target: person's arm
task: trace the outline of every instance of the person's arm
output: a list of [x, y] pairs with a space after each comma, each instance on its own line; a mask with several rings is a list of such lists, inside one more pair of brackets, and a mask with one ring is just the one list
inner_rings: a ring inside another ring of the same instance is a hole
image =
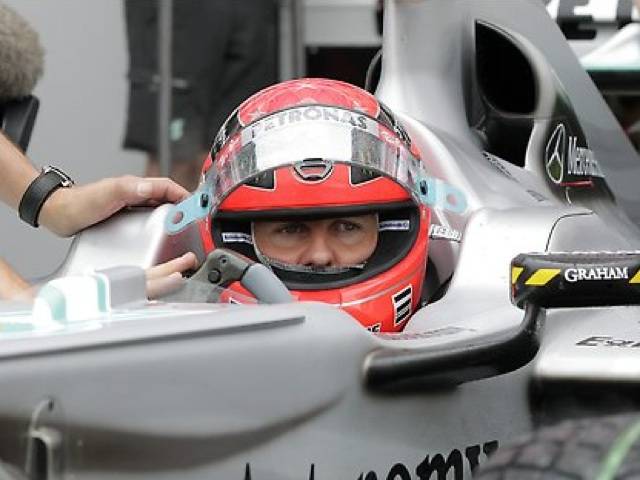
[[11, 299], [18, 299], [27, 292], [30, 287], [30, 285], [5, 262], [0, 258], [0, 300]]
[[49, 230], [60, 236], [70, 236], [87, 227], [106, 219], [126, 206], [138, 206], [142, 205], [155, 206], [165, 202], [175, 203], [181, 201], [189, 195], [188, 191], [168, 178], [142, 178], [129, 175], [105, 179], [85, 185], [57, 189], [46, 201], [40, 213], [39, 222]]
[[[126, 206], [139, 205], [156, 205], [166, 202], [176, 203], [190, 194], [185, 189], [169, 179], [163, 178], [140, 178], [132, 175], [101, 180], [87, 185], [58, 189], [45, 201], [39, 216], [39, 222], [51, 231], [62, 236], [70, 236], [87, 227], [105, 219]], [[21, 199], [28, 186], [39, 174], [23, 153], [0, 131], [0, 184], [0, 201], [17, 210]], [[180, 281], [180, 273], [193, 268], [197, 265], [197, 260], [193, 252], [166, 263], [147, 270], [148, 280], [147, 287], [150, 298]], [[0, 299], [8, 299], [23, 295], [28, 295], [30, 285], [6, 263], [0, 258]]]
[[39, 173], [26, 158], [24, 154], [2, 133], [0, 133], [0, 173], [0, 200], [8, 205], [16, 211], [21, 198], [30, 183], [37, 177]]
[[[105, 219], [126, 206], [141, 205], [156, 205], [166, 202], [175, 203], [187, 197], [189, 192], [168, 178], [143, 178], [132, 176], [123, 176], [101, 180], [85, 185], [58, 189], [45, 201], [39, 216], [39, 223], [60, 236], [70, 236], [87, 227]], [[26, 157], [13, 143], [0, 132], [0, 172], [0, 200], [16, 210], [23, 195], [29, 185], [39, 174]]]

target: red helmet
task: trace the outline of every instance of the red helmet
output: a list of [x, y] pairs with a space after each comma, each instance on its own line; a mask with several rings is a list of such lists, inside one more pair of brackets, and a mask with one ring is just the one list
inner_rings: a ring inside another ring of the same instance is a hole
[[[300, 79], [281, 83], [260, 91], [242, 104], [228, 119], [219, 132], [203, 169], [203, 181], [211, 183], [215, 207], [202, 230], [204, 243], [210, 248], [225, 247], [267, 264], [283, 281], [299, 300], [323, 301], [341, 307], [372, 331], [400, 331], [419, 303], [425, 275], [428, 241], [429, 211], [415, 191], [424, 171], [418, 155], [407, 134], [387, 108], [368, 92], [347, 83], [324, 79]], [[378, 214], [378, 240], [372, 255], [362, 265], [334, 268], [283, 265], [264, 256], [254, 245], [252, 224], [259, 220], [317, 219], [371, 214]], [[245, 296], [249, 293], [234, 283], [229, 289]]]

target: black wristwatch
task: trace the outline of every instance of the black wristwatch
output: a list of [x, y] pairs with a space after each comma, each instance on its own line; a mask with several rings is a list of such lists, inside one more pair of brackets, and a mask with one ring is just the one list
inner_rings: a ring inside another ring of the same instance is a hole
[[49, 196], [59, 188], [71, 187], [74, 183], [73, 180], [61, 170], [52, 166], [48, 166], [43, 168], [40, 174], [28, 187], [23, 195], [18, 208], [19, 216], [22, 220], [34, 227], [38, 228], [38, 217], [43, 205]]

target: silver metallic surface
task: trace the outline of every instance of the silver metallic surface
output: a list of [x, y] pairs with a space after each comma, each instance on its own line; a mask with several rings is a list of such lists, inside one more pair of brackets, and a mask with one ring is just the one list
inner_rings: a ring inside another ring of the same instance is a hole
[[201, 261], [205, 259], [197, 228], [190, 227], [175, 235], [168, 235], [165, 231], [166, 216], [171, 212], [171, 205], [164, 205], [153, 210], [146, 208], [133, 208], [119, 214], [96, 226], [82, 232], [74, 240], [64, 263], [54, 275], [59, 276], [122, 265], [131, 265], [145, 268], [169, 260], [189, 251], [193, 251]]

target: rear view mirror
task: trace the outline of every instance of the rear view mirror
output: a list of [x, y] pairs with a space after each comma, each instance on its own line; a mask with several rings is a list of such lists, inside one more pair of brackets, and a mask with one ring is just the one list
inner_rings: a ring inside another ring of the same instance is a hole
[[573, 307], [587, 307], [640, 304], [640, 252], [574, 252], [570, 253], [550, 253], [520, 254], [511, 263], [511, 298], [513, 303], [522, 309], [527, 303], [546, 308]]

